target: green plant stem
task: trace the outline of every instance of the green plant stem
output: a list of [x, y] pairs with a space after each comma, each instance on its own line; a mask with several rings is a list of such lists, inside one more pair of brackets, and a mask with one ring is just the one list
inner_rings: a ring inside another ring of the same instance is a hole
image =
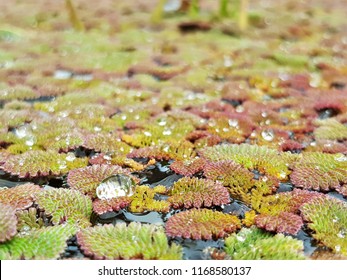
[[240, 6], [239, 17], [239, 27], [241, 31], [245, 31], [248, 27], [248, 16], [249, 0], [241, 0]]

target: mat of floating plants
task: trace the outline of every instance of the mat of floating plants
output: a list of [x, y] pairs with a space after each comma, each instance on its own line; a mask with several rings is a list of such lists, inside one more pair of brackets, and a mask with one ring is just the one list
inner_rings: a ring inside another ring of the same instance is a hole
[[322, 1], [269, 0], [265, 1], [202, 1], [142, 0], [125, 1], [107, 0], [90, 2], [79, 0], [54, 1], [44, 0], [10, 1], [0, 1], [0, 259], [216, 259], [347, 259], [347, 49], [346, 0]]

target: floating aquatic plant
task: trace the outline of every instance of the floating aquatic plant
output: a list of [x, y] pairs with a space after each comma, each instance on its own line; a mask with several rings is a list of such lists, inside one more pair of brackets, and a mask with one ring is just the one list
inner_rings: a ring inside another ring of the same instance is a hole
[[324, 196], [323, 194], [299, 189], [295, 189], [293, 192], [286, 192], [274, 195], [269, 195], [261, 198], [257, 204], [252, 204], [260, 214], [255, 217], [254, 222], [260, 228], [279, 233], [297, 234], [303, 225], [302, 218], [299, 216], [301, 207], [318, 197]]
[[70, 154], [60, 154], [56, 152], [52, 151], [45, 151], [36, 150], [32, 151], [28, 151], [24, 153], [19, 155], [15, 155], [11, 157], [2, 165], [2, 169], [5, 171], [18, 176], [21, 178], [32, 177], [55, 175], [59, 175], [67, 173], [69, 170], [81, 167], [87, 165], [87, 158], [73, 158], [72, 160]]
[[120, 210], [128, 207], [132, 200], [132, 197], [124, 196], [122, 197], [118, 197], [110, 199], [97, 199], [93, 201], [93, 211], [99, 215], [101, 215], [107, 212], [116, 212]]
[[173, 162], [170, 166], [170, 169], [174, 171], [176, 173], [185, 176], [189, 176], [189, 177], [197, 173], [198, 172], [202, 171], [205, 164], [205, 160], [201, 158], [198, 157], [191, 160], [177, 160]]
[[77, 229], [72, 225], [65, 225], [52, 226], [39, 229], [34, 229], [24, 234], [17, 235], [5, 243], [0, 244], [0, 260], [7, 260], [14, 259], [12, 260], [27, 259], [58, 259], [67, 246], [66, 241], [76, 233]]
[[207, 209], [194, 209], [178, 213], [169, 218], [166, 224], [166, 235], [173, 237], [178, 237], [196, 239], [204, 239], [208, 240], [214, 238], [221, 238], [225, 236], [229, 233], [234, 232], [241, 227], [241, 223], [239, 219], [235, 216]]
[[162, 227], [151, 225], [142, 225], [139, 223], [131, 223], [128, 225], [122, 223], [120, 224], [91, 227], [83, 230], [77, 233], [77, 237], [78, 243], [85, 254], [96, 259], [153, 259], [165, 259], [170, 260], [182, 258], [182, 250], [180, 246], [175, 244], [169, 245], [167, 238]]
[[210, 133], [220, 137], [220, 139], [225, 140], [231, 143], [243, 143], [247, 137], [249, 137], [252, 132], [254, 125], [250, 119], [244, 116], [237, 115], [237, 114], [233, 115], [229, 114], [228, 116], [216, 116], [215, 118], [211, 118], [207, 124], [207, 131]]
[[302, 221], [301, 217], [295, 214], [286, 212], [282, 212], [279, 214], [274, 216], [265, 214], [261, 214], [256, 217], [255, 218], [255, 225], [259, 228], [266, 229], [264, 230], [274, 232], [281, 233], [286, 233], [294, 235], [296, 235], [303, 225], [303, 221]]
[[227, 187], [232, 197], [238, 199], [251, 206], [256, 207], [260, 202], [263, 196], [271, 194], [276, 190], [279, 183], [278, 178], [271, 176], [261, 176], [257, 179], [254, 179], [254, 174], [239, 164], [231, 160], [223, 160], [216, 162], [209, 162], [204, 165], [204, 175], [208, 178], [213, 180], [220, 181], [223, 185]]
[[131, 151], [131, 147], [125, 143], [121, 141], [121, 139], [116, 135], [112, 134], [98, 133], [99, 134], [95, 134], [87, 136], [83, 144], [85, 148], [93, 150], [97, 152], [110, 153], [115, 153], [118, 155], [125, 155]]
[[142, 213], [148, 211], [154, 211], [161, 212], [165, 213], [169, 211], [170, 207], [170, 203], [165, 200], [157, 200], [154, 196], [158, 193], [163, 193], [163, 190], [166, 191], [165, 187], [159, 185], [153, 188], [148, 187], [150, 186], [141, 185], [136, 187], [135, 192], [132, 197], [132, 200], [128, 208], [129, 211], [135, 213]]
[[300, 209], [303, 217], [308, 223], [309, 228], [314, 231], [312, 235], [314, 238], [333, 250], [335, 252], [347, 256], [347, 240], [346, 236], [347, 232], [347, 205], [346, 203], [336, 199], [327, 197], [318, 197], [303, 205]]
[[122, 140], [128, 144], [134, 147], [146, 147], [160, 144], [164, 142], [170, 142], [171, 138], [176, 140], [183, 139], [189, 133], [194, 130], [194, 126], [190, 122], [186, 120], [176, 120], [176, 122], [171, 121], [165, 125], [161, 125], [160, 122], [152, 124], [147, 124], [142, 128], [136, 131], [133, 131], [132, 134], [126, 134], [122, 135]]
[[230, 202], [230, 198], [227, 189], [223, 187], [221, 183], [206, 179], [190, 178], [185, 177], [175, 182], [171, 189], [170, 189], [168, 201], [171, 203], [174, 208], [193, 208], [209, 207], [226, 204]]
[[346, 179], [347, 173], [347, 157], [342, 154], [330, 154], [318, 152], [309, 152], [301, 154], [298, 161], [293, 166], [293, 170], [290, 176], [291, 181], [295, 185], [306, 189], [310, 189], [327, 191], [330, 189], [336, 189], [343, 183], [347, 183]]
[[204, 175], [209, 179], [221, 182], [224, 186], [228, 187], [228, 189], [233, 197], [237, 198], [247, 203], [250, 203], [250, 197], [249, 195], [254, 185], [254, 174], [239, 164], [231, 160], [223, 160], [216, 162], [209, 162], [205, 164], [204, 171]]
[[43, 219], [39, 216], [39, 212], [36, 208], [32, 207], [26, 210], [21, 210], [16, 212], [16, 215], [18, 219], [18, 225], [17, 227], [19, 232], [24, 232], [32, 229], [36, 229], [44, 227], [45, 224]]
[[19, 210], [23, 210], [28, 208], [33, 204], [34, 200], [34, 195], [35, 195], [41, 191], [41, 187], [37, 185], [35, 185], [31, 183], [28, 183], [20, 185], [10, 188], [3, 188], [5, 187], [0, 188], [0, 203], [9, 205], [13, 207], [14, 209]]
[[35, 201], [40, 209], [44, 210], [47, 216], [52, 216], [51, 222], [55, 225], [61, 224], [66, 222], [70, 224], [74, 224], [80, 227], [86, 227], [90, 225], [90, 218], [92, 211], [92, 202], [89, 197], [84, 195], [77, 190], [65, 189], [49, 189], [41, 192], [35, 195]]
[[6, 89], [0, 89], [0, 100], [13, 100], [34, 99], [38, 97], [38, 96], [30, 87], [21, 85], [17, 85], [17, 86], [5, 88]]
[[146, 147], [140, 148], [128, 154], [129, 157], [134, 158], [154, 158], [160, 160], [167, 160], [171, 159], [183, 161], [181, 160], [191, 160], [195, 158], [196, 154], [195, 149], [194, 151], [194, 146], [191, 142], [187, 141], [179, 141], [171, 140], [158, 145], [154, 145], [150, 147]]
[[314, 133], [315, 139], [320, 140], [346, 140], [347, 138], [347, 127], [335, 119], [331, 118], [323, 120], [317, 120], [316, 123], [319, 127], [315, 129]]
[[245, 225], [247, 227], [252, 227], [250, 226], [254, 225], [256, 216], [257, 216], [256, 212], [254, 210], [250, 210], [250, 211], [245, 212], [245, 216], [243, 220], [242, 221], [243, 225]]
[[206, 159], [214, 162], [224, 160], [232, 160], [251, 170], [258, 170], [263, 173], [279, 178], [281, 180], [285, 179], [290, 172], [287, 166], [291, 159], [291, 155], [283, 153], [281, 153], [276, 150], [261, 146], [245, 144], [238, 145], [232, 144], [230, 145], [224, 144], [211, 147], [207, 147], [200, 150], [200, 154]]
[[15, 208], [12, 207], [12, 206], [0, 203], [0, 244], [6, 241], [6, 240], [10, 240], [17, 232], [17, 220], [15, 212]]
[[242, 228], [240, 232], [234, 233], [225, 239], [225, 251], [232, 259], [239, 260], [296, 260], [305, 259], [303, 252], [304, 247], [302, 241], [294, 239], [292, 237], [281, 234], [272, 235], [254, 227], [250, 228]]
[[113, 175], [120, 174], [124, 174], [130, 176], [130, 173], [126, 170], [116, 165], [112, 165], [105, 164], [101, 165], [94, 165], [80, 168], [71, 170], [68, 174], [67, 178], [67, 182], [70, 187], [90, 196], [92, 198], [96, 198], [96, 189], [102, 181], [109, 177]]

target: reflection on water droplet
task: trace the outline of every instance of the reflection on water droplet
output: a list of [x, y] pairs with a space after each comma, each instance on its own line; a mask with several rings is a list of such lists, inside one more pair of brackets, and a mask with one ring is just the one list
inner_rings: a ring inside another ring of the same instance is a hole
[[67, 168], [66, 161], [65, 160], [61, 160], [59, 159], [58, 161], [59, 169], [62, 170]]
[[338, 252], [340, 252], [341, 248], [341, 246], [340, 245], [336, 245], [335, 247], [335, 251]]
[[28, 136], [28, 137], [25, 142], [26, 145], [30, 147], [31, 147], [35, 144], [36, 140], [34, 136]]
[[105, 154], [104, 156], [103, 154], [103, 159], [108, 160], [112, 160], [112, 158], [110, 154]]
[[235, 108], [235, 109], [237, 113], [242, 113], [244, 111], [244, 107], [241, 105], [240, 105]]
[[261, 135], [264, 140], [268, 141], [272, 141], [274, 138], [274, 132], [271, 130], [265, 130], [261, 132]]
[[146, 131], [145, 130], [144, 135], [149, 137], [153, 135], [149, 132], [147, 131]]
[[160, 126], [165, 126], [167, 123], [165, 119], [159, 119], [158, 124]]
[[100, 183], [96, 190], [96, 194], [99, 199], [110, 199], [123, 196], [129, 196], [133, 195], [134, 191], [134, 183], [132, 179], [128, 176], [120, 174], [116, 174], [118, 175], [113, 175], [107, 178]]
[[171, 135], [172, 133], [170, 129], [167, 129], [163, 131], [163, 135]]
[[231, 67], [233, 64], [233, 59], [232, 61], [231, 57], [227, 56], [224, 56], [224, 66], [227, 67]]
[[14, 134], [20, 139], [21, 139], [31, 134], [32, 132], [30, 125], [26, 124], [18, 127], [14, 130]]
[[95, 132], [100, 132], [102, 129], [100, 127], [96, 126], [93, 128]]
[[286, 178], [287, 175], [286, 172], [283, 171], [279, 173], [279, 177], [282, 179]]
[[262, 111], [261, 116], [265, 118], [266, 117], [268, 116], [267, 112], [263, 112]]
[[338, 234], [336, 235], [340, 238], [345, 238], [346, 232], [344, 230], [340, 230]]
[[70, 71], [64, 70], [56, 70], [54, 73], [54, 78], [57, 79], [67, 79], [71, 78], [72, 74]]
[[174, 12], [180, 9], [181, 5], [181, 0], [167, 0], [165, 4], [163, 9], [165, 13], [166, 12]]
[[345, 155], [341, 154], [338, 155], [334, 157], [336, 161], [343, 162], [347, 161], [347, 157]]
[[69, 152], [68, 154], [67, 152], [66, 160], [71, 162], [75, 160], [76, 158], [75, 154], [71, 152]]
[[246, 238], [244, 237], [246, 236], [237, 235], [236, 238], [238, 241], [243, 242], [244, 242]]
[[237, 119], [229, 119], [228, 122], [229, 126], [233, 127], [237, 127], [238, 125], [239, 124]]

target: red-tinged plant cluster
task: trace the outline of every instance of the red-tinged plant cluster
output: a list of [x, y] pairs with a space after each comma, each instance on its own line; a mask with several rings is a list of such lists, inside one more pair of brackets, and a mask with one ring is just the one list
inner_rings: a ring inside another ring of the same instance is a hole
[[239, 219], [235, 216], [211, 210], [205, 209], [193, 209], [187, 211], [181, 212], [169, 218], [166, 224], [166, 232], [168, 236], [177, 237], [196, 239], [204, 239], [221, 238], [225, 237], [229, 233], [234, 232], [241, 227], [241, 223]]
[[185, 177], [181, 179], [174, 183], [169, 193], [170, 196], [168, 200], [174, 208], [194, 208], [209, 207], [226, 204], [230, 202], [229, 195], [227, 189], [223, 187], [221, 183], [206, 179], [190, 178]]

